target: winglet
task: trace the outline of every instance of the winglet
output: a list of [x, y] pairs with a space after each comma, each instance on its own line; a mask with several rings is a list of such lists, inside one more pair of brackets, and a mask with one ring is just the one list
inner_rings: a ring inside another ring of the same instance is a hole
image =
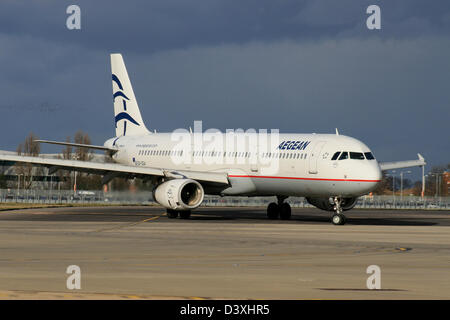
[[416, 154], [418, 155], [419, 160], [425, 163], [425, 159], [424, 158], [420, 153]]

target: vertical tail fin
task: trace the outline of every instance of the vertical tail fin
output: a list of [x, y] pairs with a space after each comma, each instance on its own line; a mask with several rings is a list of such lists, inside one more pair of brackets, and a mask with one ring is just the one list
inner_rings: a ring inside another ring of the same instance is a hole
[[142, 119], [129, 77], [121, 54], [111, 54], [112, 85], [113, 89], [114, 112], [115, 120], [116, 136], [124, 136], [149, 134], [149, 132]]

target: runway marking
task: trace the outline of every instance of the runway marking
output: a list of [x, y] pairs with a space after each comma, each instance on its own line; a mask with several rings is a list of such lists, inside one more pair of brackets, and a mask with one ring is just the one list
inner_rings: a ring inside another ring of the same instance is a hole
[[118, 230], [125, 228], [130, 227], [146, 222], [155, 220], [166, 214], [164, 213], [158, 216], [154, 216], [146, 219], [131, 223], [123, 225], [115, 226], [116, 227], [103, 228], [92, 231], [90, 231], [90, 233], [94, 233], [107, 231]]
[[401, 247], [399, 248], [395, 248], [395, 250], [399, 251], [404, 252], [412, 250], [412, 248], [405, 248]]

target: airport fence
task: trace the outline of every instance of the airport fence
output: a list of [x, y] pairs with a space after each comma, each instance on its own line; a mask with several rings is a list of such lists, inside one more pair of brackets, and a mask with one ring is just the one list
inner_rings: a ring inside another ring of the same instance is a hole
[[[132, 205], [151, 205], [156, 204], [153, 199], [151, 192], [114, 192], [92, 191], [82, 191], [74, 192], [70, 190], [22, 190], [0, 189], [0, 202], [5, 203], [22, 203], [45, 204], [109, 204]], [[415, 209], [438, 210], [450, 210], [450, 197], [427, 197], [423, 198], [414, 196], [364, 196], [359, 198], [356, 204], [355, 208], [394, 209]], [[277, 201], [275, 197], [233, 197], [205, 196], [202, 206], [246, 206], [251, 207], [266, 206], [271, 202]], [[291, 197], [286, 200], [293, 207], [313, 207], [302, 197]]]

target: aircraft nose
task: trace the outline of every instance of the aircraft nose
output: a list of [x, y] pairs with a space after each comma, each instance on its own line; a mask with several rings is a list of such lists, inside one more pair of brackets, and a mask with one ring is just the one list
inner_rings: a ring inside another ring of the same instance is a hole
[[367, 167], [366, 168], [364, 176], [365, 181], [363, 191], [365, 194], [371, 192], [376, 189], [380, 182], [382, 178], [382, 173], [378, 164], [379, 163], [372, 163]]
[[381, 181], [382, 177], [382, 172], [378, 164], [379, 163], [373, 163], [367, 171], [367, 175], [366, 175], [368, 182], [368, 186], [367, 184], [368, 190], [366, 191], [370, 192], [377, 188], [377, 187]]
[[375, 162], [372, 169], [373, 180], [377, 180], [377, 182], [380, 182], [382, 178], [382, 172], [378, 163], [379, 162]]

